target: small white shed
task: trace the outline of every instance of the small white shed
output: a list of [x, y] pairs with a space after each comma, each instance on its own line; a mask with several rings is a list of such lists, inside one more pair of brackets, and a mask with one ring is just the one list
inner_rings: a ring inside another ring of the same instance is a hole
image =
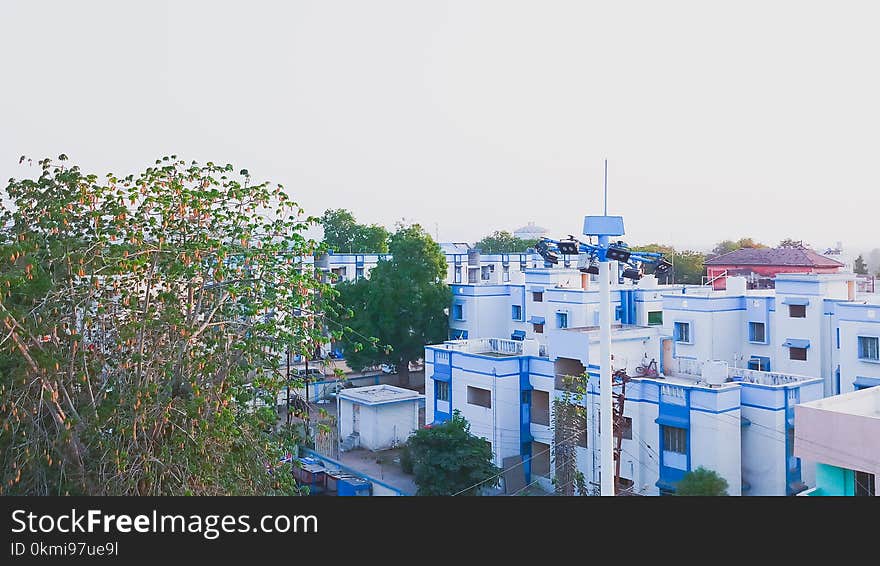
[[[380, 450], [390, 448], [405, 442], [411, 433], [418, 428], [419, 407], [424, 396], [415, 391], [385, 384], [371, 386], [343, 389], [338, 393], [340, 437], [344, 445], [357, 445], [372, 450]], [[356, 442], [345, 441], [350, 438], [357, 438]]]

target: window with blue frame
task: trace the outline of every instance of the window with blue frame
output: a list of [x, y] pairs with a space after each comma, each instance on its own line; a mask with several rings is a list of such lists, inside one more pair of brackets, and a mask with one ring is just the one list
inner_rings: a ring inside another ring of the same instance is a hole
[[512, 320], [522, 321], [522, 309], [521, 305], [512, 305]]
[[442, 401], [449, 401], [449, 383], [441, 381], [435, 381], [434, 388], [435, 386], [435, 395], [437, 400]]
[[622, 310], [623, 310], [621, 305], [617, 305], [615, 308], [615, 320], [620, 320], [622, 316]]
[[683, 343], [692, 343], [691, 336], [691, 332], [690, 323], [686, 322], [674, 322], [674, 338], [676, 342]]
[[453, 320], [464, 320], [463, 304], [459, 303], [453, 304]]
[[568, 328], [568, 313], [558, 312], [556, 315], [556, 319], [557, 327], [561, 329]]
[[765, 323], [761, 322], [749, 322], [749, 341], [753, 342], [762, 343], [766, 343], [766, 334]]
[[862, 336], [858, 336], [858, 359], [866, 361], [880, 361], [880, 337]]

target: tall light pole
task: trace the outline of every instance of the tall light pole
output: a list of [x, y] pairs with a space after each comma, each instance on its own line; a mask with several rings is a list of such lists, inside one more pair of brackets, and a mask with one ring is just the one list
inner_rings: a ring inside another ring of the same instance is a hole
[[[536, 244], [535, 249], [548, 264], [557, 264], [560, 254], [579, 254], [579, 269], [582, 273], [599, 275], [599, 325], [600, 353], [599, 357], [600, 381], [600, 488], [601, 495], [615, 495], [612, 371], [611, 364], [611, 281], [622, 277], [637, 280], [641, 277], [640, 265], [653, 265], [655, 275], [668, 274], [672, 264], [663, 258], [662, 253], [631, 250], [627, 244], [619, 240], [611, 241], [611, 237], [624, 236], [624, 225], [622, 216], [612, 216], [607, 214], [607, 159], [605, 165], [605, 200], [602, 216], [585, 216], [583, 230], [584, 235], [598, 237], [598, 245], [582, 242], [570, 236], [562, 241], [544, 237]], [[619, 263], [623, 263], [626, 268], [619, 272]], [[629, 314], [621, 320], [631, 321]]]
[[601, 496], [611, 496], [615, 495], [613, 451], [612, 390], [611, 345], [611, 277], [617, 278], [618, 269], [616, 259], [608, 254], [610, 237], [624, 235], [623, 216], [607, 216], [607, 159], [605, 163], [604, 207], [602, 216], [585, 216], [583, 234], [598, 237], [598, 249], [596, 253], [599, 264], [599, 305], [600, 379], [599, 383], [600, 393], [600, 489]]
[[614, 495], [613, 434], [612, 413], [611, 327], [611, 277], [617, 278], [617, 261], [608, 254], [610, 236], [620, 236], [624, 234], [623, 221], [622, 216], [585, 216], [583, 234], [590, 236], [598, 236], [598, 249], [596, 254], [599, 262], [599, 332], [600, 352], [599, 358], [600, 378], [599, 384], [600, 392], [600, 495]]

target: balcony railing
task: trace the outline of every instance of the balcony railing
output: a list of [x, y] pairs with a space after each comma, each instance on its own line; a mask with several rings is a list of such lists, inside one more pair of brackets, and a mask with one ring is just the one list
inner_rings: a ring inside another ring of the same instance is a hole
[[480, 338], [478, 339], [472, 339], [456, 341], [449, 341], [445, 343], [446, 349], [461, 351], [469, 353], [506, 355], [515, 356], [523, 354], [523, 341], [498, 338]]

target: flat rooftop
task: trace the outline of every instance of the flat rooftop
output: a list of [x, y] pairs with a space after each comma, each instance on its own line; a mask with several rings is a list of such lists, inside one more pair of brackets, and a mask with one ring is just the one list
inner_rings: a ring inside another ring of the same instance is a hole
[[348, 389], [344, 389], [339, 392], [339, 397], [364, 404], [368, 404], [372, 405], [405, 400], [418, 400], [423, 396], [416, 391], [386, 384], [375, 385]]
[[801, 404], [806, 407], [839, 413], [876, 419], [880, 419], [880, 387], [872, 387], [865, 389], [821, 399]]

